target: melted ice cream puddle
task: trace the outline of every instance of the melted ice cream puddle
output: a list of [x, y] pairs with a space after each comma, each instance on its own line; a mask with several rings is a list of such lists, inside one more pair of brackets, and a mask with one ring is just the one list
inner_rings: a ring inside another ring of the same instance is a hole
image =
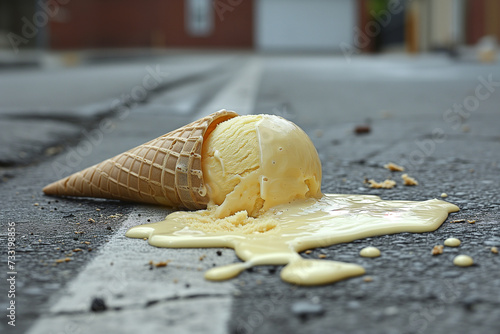
[[210, 195], [216, 205], [197, 212], [176, 212], [166, 217], [164, 221], [131, 228], [125, 235], [136, 238], [148, 238], [151, 245], [162, 247], [232, 247], [242, 262], [214, 268], [207, 271], [205, 277], [211, 280], [222, 280], [234, 277], [244, 270], [257, 265], [285, 265], [281, 272], [282, 279], [291, 283], [303, 285], [327, 284], [349, 277], [361, 275], [366, 271], [359, 265], [325, 260], [303, 259], [298, 253], [302, 251], [384, 234], [407, 232], [426, 232], [435, 230], [443, 223], [449, 213], [458, 210], [457, 206], [438, 200], [431, 200], [423, 202], [397, 201], [383, 201], [378, 196], [360, 195], [321, 195], [321, 163], [313, 144], [305, 132], [294, 124], [279, 117], [268, 115], [253, 115], [232, 119], [220, 124], [204, 144], [204, 172]]
[[149, 244], [159, 247], [177, 248], [184, 247], [232, 247], [242, 262], [210, 269], [205, 274], [206, 278], [212, 280], [225, 280], [236, 276], [244, 270], [257, 265], [285, 265], [281, 272], [281, 279], [294, 284], [305, 285], [326, 284], [350, 277], [362, 275], [366, 271], [359, 265], [326, 260], [303, 259], [298, 253], [308, 249], [347, 242], [368, 237], [405, 232], [417, 233], [434, 231], [446, 220], [448, 213], [458, 211], [458, 206], [436, 199], [421, 202], [411, 201], [383, 201], [378, 196], [366, 195], [348, 195], [326, 194], [320, 199], [311, 198], [273, 207], [255, 220], [275, 220], [275, 227], [263, 232], [245, 233], [240, 230], [226, 231], [201, 231], [190, 228], [190, 221], [199, 217], [200, 212], [177, 212], [166, 217], [165, 221], [133, 227], [125, 234], [130, 238], [148, 238]]

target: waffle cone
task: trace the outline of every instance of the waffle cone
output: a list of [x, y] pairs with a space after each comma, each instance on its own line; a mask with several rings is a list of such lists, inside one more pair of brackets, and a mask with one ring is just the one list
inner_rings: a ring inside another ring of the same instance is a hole
[[46, 186], [43, 190], [46, 195], [64, 196], [95, 197], [156, 204], [191, 209], [205, 209], [209, 200], [203, 178], [201, 156], [203, 141], [219, 123], [239, 115], [231, 111], [221, 110], [130, 150]]

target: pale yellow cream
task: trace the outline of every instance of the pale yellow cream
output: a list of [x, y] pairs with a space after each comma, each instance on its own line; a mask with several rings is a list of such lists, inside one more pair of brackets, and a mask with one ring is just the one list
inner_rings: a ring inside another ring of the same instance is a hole
[[[380, 235], [407, 232], [428, 232], [437, 229], [445, 220], [450, 212], [454, 212], [460, 210], [454, 205], [437, 199], [420, 202], [408, 201], [385, 201], [376, 196], [366, 195], [340, 195], [328, 194], [319, 199], [311, 198], [273, 207], [259, 217], [250, 221], [243, 220], [241, 224], [228, 223], [227, 219], [207, 221], [205, 227], [200, 227], [200, 217], [207, 214], [206, 210], [194, 212], [177, 212], [170, 215], [162, 222], [137, 226], [130, 229], [126, 235], [135, 238], [148, 238], [148, 242], [153, 246], [174, 248], [185, 247], [232, 247], [242, 262], [214, 268], [205, 273], [205, 278], [212, 280], [222, 280], [232, 278], [244, 270], [256, 265], [285, 265], [281, 273], [282, 279], [291, 283], [303, 285], [327, 284], [342, 279], [363, 274], [365, 270], [359, 265], [323, 260], [305, 260], [298, 253], [308, 249], [327, 246]], [[221, 229], [220, 225], [229, 224], [230, 228], [226, 230]], [[259, 224], [263, 224], [264, 228], [258, 228]]]
[[450, 247], [456, 247], [460, 246], [461, 242], [459, 239], [455, 238], [449, 238], [444, 241], [444, 245]]
[[321, 165], [317, 152], [308, 136], [294, 124], [277, 116], [258, 115], [237, 117], [219, 124], [206, 140], [202, 154], [203, 175], [211, 200], [207, 209], [194, 212], [174, 212], [163, 221], [131, 228], [126, 235], [133, 238], [147, 238], [151, 245], [161, 247], [232, 247], [242, 262], [214, 268], [206, 272], [205, 277], [211, 280], [224, 280], [236, 276], [242, 271], [255, 265], [285, 265], [281, 272], [281, 278], [285, 281], [300, 285], [312, 285], [325, 284], [362, 274], [366, 271], [359, 265], [333, 261], [304, 259], [299, 255], [300, 251], [386, 234], [405, 232], [426, 232], [435, 230], [443, 223], [449, 213], [459, 210], [455, 205], [439, 200], [431, 200], [422, 202], [402, 201], [383, 201], [378, 196], [362, 195], [321, 195]]
[[379, 249], [375, 247], [370, 246], [363, 248], [360, 252], [360, 256], [364, 257], [375, 258], [373, 257], [378, 257], [382, 254], [381, 253]]
[[459, 255], [454, 258], [453, 262], [456, 266], [465, 267], [471, 266], [475, 263], [474, 262], [471, 256], [465, 255], [461, 254], [463, 255]]
[[269, 115], [251, 115], [236, 117], [219, 124], [206, 140], [203, 146], [202, 157], [203, 174], [210, 200], [209, 208], [213, 208], [213, 215], [218, 218], [223, 218], [244, 210], [250, 217], [257, 217], [270, 208], [280, 204], [288, 203], [294, 200], [321, 196], [321, 164], [316, 149], [306, 133], [293, 123], [277, 116]]

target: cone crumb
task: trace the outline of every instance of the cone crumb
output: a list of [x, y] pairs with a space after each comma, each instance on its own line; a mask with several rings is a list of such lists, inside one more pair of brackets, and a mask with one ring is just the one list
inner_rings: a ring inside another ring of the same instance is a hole
[[[154, 266], [158, 268], [159, 267], [166, 267], [171, 261], [172, 260], [168, 260], [166, 261], [162, 261], [155, 263], [154, 262]], [[152, 262], [153, 261], [149, 262], [152, 263]]]
[[491, 252], [495, 254], [498, 254], [499, 252], [497, 247], [491, 247]]
[[249, 217], [246, 211], [240, 211], [233, 215], [220, 219], [216, 219], [211, 215], [211, 211], [205, 211], [198, 214], [194, 214], [187, 212], [177, 213], [177, 216], [185, 221], [187, 225], [191, 229], [206, 232], [236, 232], [244, 234], [264, 233], [273, 231], [276, 232], [277, 222], [270, 218], [266, 219], [262, 218], [257, 221], [255, 218]]
[[418, 185], [418, 181], [415, 179], [409, 176], [407, 175], [409, 174], [404, 174], [401, 176], [403, 180], [403, 184], [406, 186], [414, 186]]
[[68, 262], [72, 260], [70, 257], [67, 257], [63, 259], [58, 259], [54, 261], [58, 264], [59, 263]]
[[444, 246], [442, 245], [437, 245], [435, 246], [434, 246], [431, 253], [433, 254], [431, 255], [439, 255], [443, 253]]
[[367, 181], [369, 184], [371, 189], [372, 188], [378, 189], [381, 188], [386, 189], [390, 189], [394, 187], [396, 184], [397, 183], [393, 180], [387, 179], [384, 181], [380, 183], [372, 179], [371, 179]]
[[470, 224], [475, 224], [476, 222], [476, 220], [468, 220], [466, 221]]
[[443, 192], [444, 193], [441, 193], [440, 197], [444, 198], [448, 197], [448, 194]]
[[401, 166], [395, 164], [391, 162], [389, 163], [384, 165], [384, 169], [385, 168], [393, 172], [401, 172], [405, 170], [405, 168]]

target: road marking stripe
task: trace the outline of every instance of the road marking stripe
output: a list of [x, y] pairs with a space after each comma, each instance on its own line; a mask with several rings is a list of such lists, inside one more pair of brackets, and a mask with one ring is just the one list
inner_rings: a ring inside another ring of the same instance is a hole
[[226, 85], [196, 114], [195, 119], [201, 118], [209, 114], [222, 109], [232, 110], [241, 115], [251, 114], [254, 110], [255, 102], [258, 91], [262, 70], [262, 63], [261, 59], [254, 55], [247, 63], [233, 78], [230, 82]]
[[[225, 333], [230, 314], [231, 296], [235, 289], [232, 282], [210, 282], [203, 279], [203, 272], [214, 264], [221, 265], [235, 261], [234, 251], [222, 250], [222, 256], [217, 255], [216, 249], [168, 249], [152, 247], [145, 241], [125, 237], [125, 233], [130, 227], [146, 223], [146, 218], [155, 221], [163, 219], [169, 211], [165, 209], [140, 206], [131, 211], [127, 219], [98, 254], [48, 305], [54, 305], [31, 328], [29, 333], [81, 333], [102, 331], [101, 325], [109, 320], [114, 323], [107, 333], [143, 332], [143, 327], [157, 327], [169, 320], [176, 324], [176, 332], [187, 332], [188, 325], [183, 329], [181, 322], [190, 320], [176, 318], [181, 314], [188, 314], [206, 319], [209, 314], [211, 321], [203, 325], [204, 333]], [[94, 297], [103, 298], [108, 308], [106, 312], [98, 313], [90, 312], [90, 305]], [[149, 260], [156, 262], [172, 260], [167, 266], [150, 270]], [[148, 319], [148, 325], [138, 321], [134, 326], [129, 319], [131, 313], [142, 319]], [[169, 315], [158, 313], [166, 308], [175, 308], [176, 312]], [[206, 307], [216, 302], [218, 307], [211, 306], [208, 313]], [[158, 304], [157, 308], [145, 307], [154, 304]], [[206, 255], [203, 261], [199, 261], [200, 255]], [[64, 270], [63, 264], [56, 270]]]

